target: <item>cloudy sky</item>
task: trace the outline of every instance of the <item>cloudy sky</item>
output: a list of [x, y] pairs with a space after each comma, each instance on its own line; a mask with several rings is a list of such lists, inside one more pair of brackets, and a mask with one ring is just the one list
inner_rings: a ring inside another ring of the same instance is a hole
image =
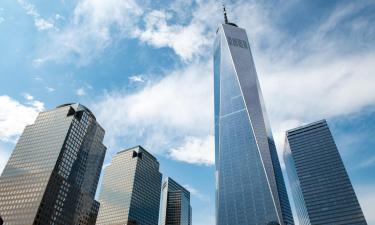
[[[213, 0], [67, 0], [51, 1], [31, 0], [1, 0], [0, 8], [0, 172], [5, 165], [24, 126], [32, 123], [39, 112], [67, 102], [79, 102], [92, 109], [101, 125], [106, 129], [105, 143], [108, 148], [105, 165], [117, 151], [140, 144], [157, 156], [164, 176], [170, 176], [192, 191], [193, 220], [195, 225], [214, 225], [214, 174], [213, 121], [213, 83], [212, 48], [216, 27], [222, 22], [221, 3]], [[375, 65], [375, 2], [371, 0], [333, 1], [268, 0], [264, 1], [240, 0], [226, 1], [229, 19], [247, 30], [268, 112], [279, 153], [282, 153], [285, 130], [324, 118], [328, 121], [369, 224], [375, 224], [375, 178]]]

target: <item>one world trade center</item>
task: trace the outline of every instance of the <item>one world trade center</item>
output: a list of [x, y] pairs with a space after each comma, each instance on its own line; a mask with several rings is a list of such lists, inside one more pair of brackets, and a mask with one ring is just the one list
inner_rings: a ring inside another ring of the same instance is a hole
[[214, 85], [215, 129], [216, 190], [216, 225], [257, 225], [278, 224], [282, 225], [293, 224], [293, 219], [282, 173], [264, 103], [247, 36], [246, 31], [233, 23], [229, 23], [225, 15], [225, 23], [221, 24], [217, 31], [214, 47]]

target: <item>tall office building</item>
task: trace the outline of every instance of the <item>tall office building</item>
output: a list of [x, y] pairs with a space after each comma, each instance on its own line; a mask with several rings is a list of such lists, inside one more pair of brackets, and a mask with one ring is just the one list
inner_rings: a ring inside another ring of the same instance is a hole
[[159, 225], [192, 225], [192, 211], [190, 203], [190, 192], [185, 188], [169, 177], [164, 181], [162, 188], [162, 194], [163, 194], [162, 198], [161, 215], [161, 219]]
[[98, 216], [97, 225], [110, 225], [114, 224], [131, 225], [158, 225], [161, 184], [162, 175], [159, 171], [159, 164], [156, 158], [140, 146], [138, 146], [118, 152], [113, 158], [110, 164], [105, 169], [99, 199], [101, 205]]
[[297, 214], [300, 225], [346, 225], [350, 224], [361, 225], [367, 224], [345, 168], [335, 143], [325, 119], [298, 128], [287, 131], [284, 152], [284, 157]]
[[0, 178], [0, 213], [6, 225], [23, 225], [27, 224], [42, 225], [48, 224], [71, 225], [95, 224], [99, 203], [94, 198], [106, 149], [102, 142], [104, 135], [104, 130], [96, 121], [95, 117], [89, 109], [77, 103], [61, 105], [55, 109], [40, 113], [36, 119], [35, 123], [26, 127], [17, 144]]
[[293, 224], [293, 220], [284, 181], [264, 103], [255, 68], [246, 32], [245, 30], [232, 23], [225, 18], [225, 23], [220, 25], [218, 29], [214, 46], [214, 85], [215, 131], [216, 188], [216, 217], [217, 225], [242, 225], [275, 223], [284, 224]]

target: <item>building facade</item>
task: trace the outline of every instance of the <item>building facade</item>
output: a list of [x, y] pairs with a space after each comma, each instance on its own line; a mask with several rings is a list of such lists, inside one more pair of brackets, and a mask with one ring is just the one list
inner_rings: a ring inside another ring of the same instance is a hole
[[246, 31], [234, 24], [226, 22], [220, 25], [218, 29], [214, 46], [214, 89], [215, 135], [216, 185], [216, 225], [242, 225], [275, 223], [284, 224], [293, 224], [293, 219], [281, 169], [274, 142], [255, 68]]
[[192, 209], [190, 203], [190, 192], [185, 188], [169, 177], [164, 181], [162, 188], [162, 200], [160, 221], [159, 225], [192, 225]]
[[307, 125], [290, 130], [286, 132], [286, 141], [284, 151], [284, 157], [293, 197], [295, 203], [298, 220], [301, 225], [345, 225], [350, 224], [363, 225], [367, 224], [362, 211], [338, 150], [329, 128], [325, 120], [321, 120]]
[[36, 119], [35, 123], [27, 126], [20, 137], [12, 154], [4, 169], [0, 179], [0, 213], [6, 225], [19, 225], [32, 224], [37, 225], [54, 224], [69, 225], [73, 224], [78, 225], [95, 224], [96, 217], [99, 209], [99, 203], [94, 198], [106, 150], [102, 142], [104, 137], [104, 130], [96, 121], [95, 117], [89, 109], [77, 103], [61, 105], [55, 109], [40, 113]]
[[132, 225], [158, 225], [161, 184], [162, 175], [159, 171], [159, 164], [156, 158], [139, 145], [119, 152], [114, 156], [111, 162], [104, 170], [103, 182], [100, 190], [99, 201], [101, 204], [96, 225], [109, 225], [113, 224]]

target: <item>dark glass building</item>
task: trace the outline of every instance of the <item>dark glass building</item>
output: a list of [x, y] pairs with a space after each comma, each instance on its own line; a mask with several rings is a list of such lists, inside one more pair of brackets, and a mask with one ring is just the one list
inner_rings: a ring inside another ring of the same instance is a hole
[[95, 116], [85, 107], [77, 103], [61, 105], [55, 109], [40, 113], [36, 119], [35, 123], [26, 127], [17, 144], [0, 178], [0, 213], [6, 225], [41, 225], [50, 224], [69, 225], [73, 224], [78, 225], [95, 224], [96, 217], [99, 209], [99, 203], [94, 198], [106, 150], [102, 142], [104, 137], [104, 130], [96, 121]]
[[271, 222], [282, 224], [293, 224], [293, 219], [281, 169], [278, 158], [260, 87], [247, 36], [246, 31], [234, 24], [227, 22], [220, 25], [218, 29], [214, 46], [214, 84], [215, 140], [216, 183], [216, 225], [238, 225], [267, 224]]
[[162, 197], [161, 215], [161, 219], [159, 225], [192, 225], [192, 211], [190, 203], [190, 192], [185, 188], [169, 177], [164, 181], [162, 188], [163, 198]]
[[139, 145], [119, 152], [114, 156], [111, 162], [104, 170], [103, 182], [101, 187], [99, 199], [101, 204], [96, 225], [112, 225], [116, 224], [127, 225], [158, 225], [161, 184], [162, 176], [159, 170], [159, 164], [156, 158]]
[[286, 141], [284, 151], [284, 156], [291, 189], [296, 208], [297, 215], [300, 225], [365, 225], [367, 224], [349, 178], [335, 143], [325, 119], [307, 125], [290, 130], [286, 132]]

